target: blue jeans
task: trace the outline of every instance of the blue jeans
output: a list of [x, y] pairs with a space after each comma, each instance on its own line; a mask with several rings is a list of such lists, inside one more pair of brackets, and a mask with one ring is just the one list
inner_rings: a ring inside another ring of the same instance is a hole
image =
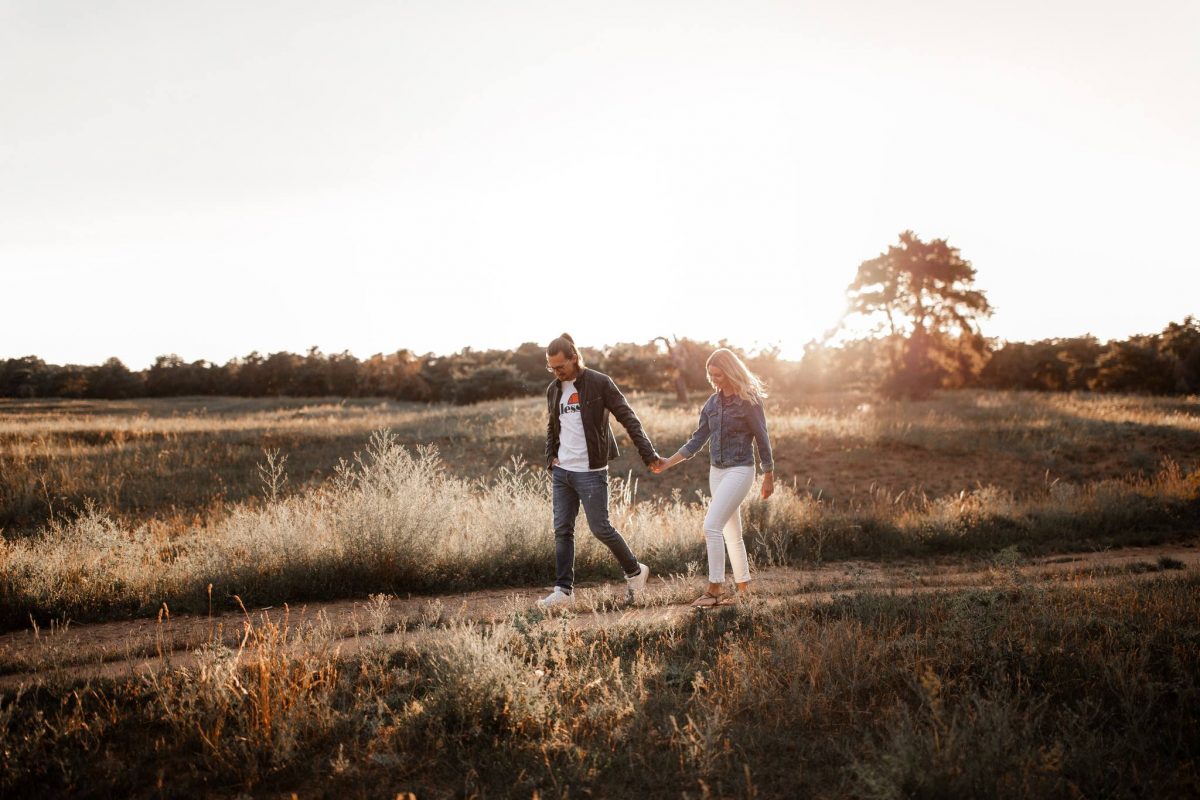
[[569, 593], [573, 590], [575, 543], [574, 535], [576, 520], [581, 502], [591, 532], [613, 553], [627, 576], [637, 574], [640, 565], [625, 541], [609, 520], [608, 499], [608, 471], [571, 472], [556, 465], [552, 468], [553, 488], [553, 518], [555, 537], [556, 571], [556, 586]]

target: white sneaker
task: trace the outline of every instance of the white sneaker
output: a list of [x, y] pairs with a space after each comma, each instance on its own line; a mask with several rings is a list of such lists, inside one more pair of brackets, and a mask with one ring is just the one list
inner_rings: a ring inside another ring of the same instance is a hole
[[562, 605], [572, 605], [574, 602], [574, 597], [572, 593], [565, 592], [559, 587], [555, 587], [552, 593], [536, 602], [537, 608], [546, 609]]
[[639, 562], [639, 573], [631, 577], [626, 577], [627, 585], [627, 599], [631, 602], [637, 599], [646, 585], [650, 572], [649, 567]]

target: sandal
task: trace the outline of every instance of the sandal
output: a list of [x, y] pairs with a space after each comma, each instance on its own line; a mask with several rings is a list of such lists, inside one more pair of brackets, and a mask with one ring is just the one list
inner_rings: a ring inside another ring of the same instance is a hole
[[721, 605], [727, 605], [728, 601], [722, 595], [714, 595], [706, 590], [701, 596], [691, 603], [692, 608], [708, 608]]

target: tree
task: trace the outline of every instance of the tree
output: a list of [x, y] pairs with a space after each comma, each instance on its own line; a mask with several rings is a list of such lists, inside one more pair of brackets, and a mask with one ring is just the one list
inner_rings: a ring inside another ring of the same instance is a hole
[[680, 344], [678, 337], [674, 337], [674, 343], [666, 337], [655, 337], [654, 342], [664, 342], [674, 374], [674, 385], [678, 403], [683, 404], [688, 404], [687, 381], [687, 374], [689, 362], [688, 349]]
[[981, 367], [988, 347], [979, 327], [979, 319], [990, 316], [992, 309], [983, 292], [974, 288], [975, 269], [942, 238], [926, 243], [910, 230], [899, 235], [899, 242], [875, 258], [861, 263], [854, 280], [847, 288], [848, 306], [843, 322], [856, 315], [876, 322], [873, 334], [884, 333], [889, 346], [889, 368], [881, 387], [890, 394], [919, 395], [936, 386], [964, 385]]
[[133, 373], [118, 358], [112, 357], [105, 361], [101, 366], [92, 368], [88, 384], [87, 395], [94, 398], [121, 399], [141, 396], [143, 392], [143, 380], [140, 373]]
[[0, 364], [0, 396], [23, 398], [30, 398], [44, 395], [47, 381], [54, 368], [49, 366], [41, 359], [35, 356], [26, 356], [21, 358], [9, 359]]
[[508, 363], [499, 365], [483, 366], [455, 380], [452, 392], [452, 399], [455, 404], [464, 405], [489, 400], [522, 396], [530, 394], [530, 386], [525, 382], [517, 369]]
[[553, 377], [546, 369], [546, 351], [540, 344], [533, 342], [524, 342], [512, 353], [508, 360], [517, 370], [525, 382], [538, 390], [543, 390]]
[[[628, 342], [615, 344], [605, 351], [602, 370], [610, 375], [624, 388], [642, 391], [659, 391], [668, 387], [672, 381], [662, 368], [660, 362], [665, 360], [654, 341], [644, 344]], [[585, 361], [588, 365], [596, 366], [596, 361]]]
[[979, 376], [979, 382], [982, 386], [999, 389], [1025, 389], [1059, 391], [1087, 389], [1096, 375], [1096, 361], [1104, 349], [1092, 335], [1064, 339], [1049, 339], [1032, 342], [1008, 342], [994, 350]]
[[1200, 321], [1190, 314], [1180, 323], [1169, 323], [1160, 336], [1159, 350], [1173, 359], [1175, 366], [1177, 391], [1191, 393], [1200, 392]]
[[332, 393], [332, 382], [329, 362], [317, 346], [311, 346], [303, 360], [294, 363], [294, 372], [288, 389], [291, 394], [311, 397], [326, 396]]
[[295, 381], [303, 361], [302, 357], [286, 351], [280, 351], [269, 355], [262, 365], [262, 392], [268, 396], [281, 396], [294, 394]]
[[360, 363], [358, 359], [347, 351], [328, 356], [328, 371], [332, 395], [346, 397], [358, 396], [359, 392], [358, 380], [360, 368]]
[[1098, 359], [1096, 376], [1092, 382], [1092, 388], [1101, 391], [1134, 392], [1156, 394], [1168, 394], [1175, 390], [1177, 384], [1176, 365], [1173, 359], [1159, 350], [1158, 336], [1135, 336], [1128, 340], [1111, 342], [1108, 349]]
[[145, 377], [145, 393], [152, 397], [164, 397], [206, 394], [208, 386], [206, 363], [202, 361], [188, 363], [176, 354], [159, 355], [153, 364], [147, 371]]
[[227, 370], [232, 379], [236, 394], [240, 396], [256, 397], [265, 395], [265, 360], [258, 351], [253, 351], [244, 357], [232, 359], [227, 365]]

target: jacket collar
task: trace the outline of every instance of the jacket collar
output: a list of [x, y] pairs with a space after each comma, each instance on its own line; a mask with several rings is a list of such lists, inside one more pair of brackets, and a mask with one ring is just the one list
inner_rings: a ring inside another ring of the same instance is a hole
[[[588, 368], [584, 367], [580, 367], [574, 379], [573, 379], [578, 390], [580, 382]], [[562, 385], [565, 380], [557, 377], [555, 379], [558, 388], [561, 392]]]

